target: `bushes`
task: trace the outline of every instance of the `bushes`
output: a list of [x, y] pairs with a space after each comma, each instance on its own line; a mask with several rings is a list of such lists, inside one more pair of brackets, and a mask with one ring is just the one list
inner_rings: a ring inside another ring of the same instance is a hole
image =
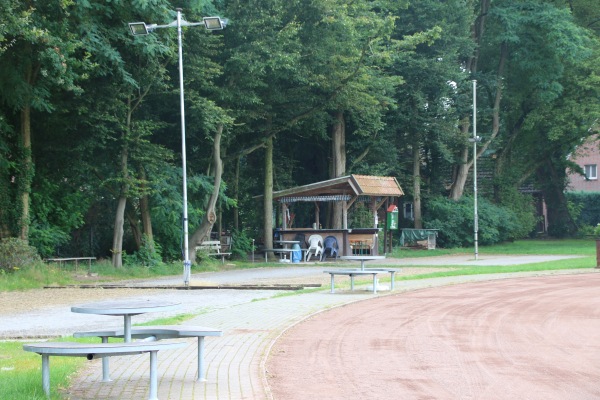
[[0, 240], [0, 274], [8, 273], [31, 265], [42, 261], [35, 248], [29, 245], [23, 240], [15, 238], [8, 238]]
[[29, 236], [29, 241], [38, 251], [41, 257], [47, 258], [57, 254], [57, 249], [62, 245], [68, 243], [70, 239], [69, 235], [57, 227], [48, 225], [43, 227], [38, 225], [37, 223], [33, 223], [30, 227]]
[[237, 258], [243, 259], [247, 259], [247, 255], [253, 251], [253, 243], [247, 232], [243, 231], [238, 231], [234, 230], [232, 233], [232, 246], [231, 251], [233, 256]]
[[[467, 247], [474, 244], [474, 203], [472, 197], [464, 197], [457, 202], [446, 198], [438, 197], [430, 200], [427, 205], [424, 215], [424, 227], [431, 229], [439, 229], [438, 243], [442, 247]], [[478, 243], [482, 245], [489, 245], [505, 241], [513, 240], [524, 237], [535, 227], [535, 219], [532, 212], [529, 219], [507, 207], [502, 207], [494, 204], [483, 198], [478, 198]], [[526, 215], [527, 207], [522, 212]]]
[[140, 249], [132, 255], [127, 255], [123, 252], [123, 260], [125, 265], [142, 265], [149, 268], [156, 267], [163, 264], [161, 256], [161, 248], [159, 244], [149, 239], [147, 235], [143, 233], [142, 240], [142, 245]]
[[600, 193], [596, 192], [567, 192], [566, 195], [569, 205], [570, 212], [578, 227], [589, 226], [595, 227], [600, 221]]

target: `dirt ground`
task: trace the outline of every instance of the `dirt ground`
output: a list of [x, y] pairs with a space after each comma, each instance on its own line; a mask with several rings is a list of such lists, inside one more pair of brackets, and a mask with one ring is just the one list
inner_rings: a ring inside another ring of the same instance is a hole
[[[22, 291], [0, 292], [0, 315], [18, 313], [32, 310], [92, 302], [96, 301], [138, 296], [142, 293], [142, 289], [90, 289], [62, 288], [60, 289], [37, 289]], [[316, 271], [314, 275], [300, 277], [280, 278], [275, 279], [271, 278], [257, 279], [247, 282], [249, 284], [287, 284], [292, 285], [309, 284], [320, 284], [326, 289], [330, 283], [329, 275]], [[401, 273], [396, 276], [434, 272], [439, 269], [433, 268], [403, 268]], [[198, 274], [193, 276], [190, 283], [194, 285], [209, 285], [214, 283]], [[150, 295], [154, 293], [162, 293], [162, 289], [143, 289], [143, 295]], [[341, 284], [350, 278], [340, 277], [336, 279], [336, 284]], [[93, 280], [84, 279], [81, 284], [95, 284]]]
[[600, 381], [597, 374], [600, 369], [600, 296], [598, 292], [600, 273], [526, 278], [464, 284], [397, 294], [363, 301], [317, 314], [286, 331], [273, 347], [266, 364], [268, 383], [275, 399], [479, 399], [485, 400], [506, 399], [572, 399], [579, 400], [600, 398]]

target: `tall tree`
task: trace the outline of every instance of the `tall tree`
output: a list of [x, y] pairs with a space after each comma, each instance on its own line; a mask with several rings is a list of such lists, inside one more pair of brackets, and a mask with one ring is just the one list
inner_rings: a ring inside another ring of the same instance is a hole
[[[151, 157], [147, 157], [148, 152], [159, 155], [161, 150], [154, 150], [146, 138], [161, 125], [140, 110], [152, 90], [164, 90], [167, 79], [166, 60], [175, 53], [170, 47], [154, 35], [141, 38], [132, 38], [127, 29], [127, 22], [141, 19], [151, 21], [172, 18], [174, 14], [169, 10], [167, 0], [148, 8], [146, 4], [139, 4], [138, 8], [123, 4], [82, 4], [77, 15], [81, 24], [84, 43], [97, 67], [93, 72], [93, 79], [85, 89], [96, 91], [97, 96], [84, 123], [89, 124], [91, 133], [98, 139], [98, 145], [106, 149], [116, 145], [106, 156], [95, 160], [106, 163], [106, 175], [101, 176], [102, 184], [110, 188], [115, 197], [116, 204], [111, 252], [113, 267], [121, 267], [127, 204], [129, 198], [137, 198], [144, 183], [137, 179], [135, 163], [152, 162]], [[116, 169], [110, 170], [116, 164]]]
[[[405, 157], [406, 162], [403, 166], [399, 159], [400, 167], [412, 175], [412, 186], [407, 192], [413, 196], [414, 228], [422, 228], [421, 211], [422, 186], [428, 177], [422, 177], [423, 166], [433, 164], [430, 153], [441, 155], [437, 164], [452, 162], [449, 147], [453, 145], [456, 130], [457, 118], [461, 105], [457, 85], [464, 80], [464, 73], [460, 67], [462, 60], [474, 50], [468, 28], [471, 16], [468, 3], [461, 1], [422, 1], [410, 5], [407, 12], [399, 15], [396, 36], [414, 35], [423, 32], [427, 32], [426, 40], [414, 44], [404, 52], [397, 55], [392, 72], [403, 76], [405, 83], [399, 87], [396, 95], [397, 109], [388, 119], [389, 126], [397, 135], [394, 144]], [[432, 188], [435, 194], [439, 193], [440, 189]], [[438, 17], [444, 15], [443, 20]]]
[[0, 84], [3, 89], [0, 95], [0, 100], [5, 107], [6, 117], [10, 124], [17, 127], [19, 134], [10, 145], [17, 156], [12, 162], [15, 170], [8, 172], [9, 176], [3, 178], [16, 181], [13, 192], [15, 202], [12, 206], [18, 210], [17, 223], [18, 236], [25, 241], [29, 236], [31, 183], [34, 175], [34, 165], [32, 157], [32, 142], [35, 136], [32, 130], [32, 116], [36, 113], [48, 113], [53, 111], [53, 93], [64, 90], [74, 92], [79, 91], [75, 83], [78, 77], [76, 65], [81, 65], [78, 52], [81, 44], [80, 40], [73, 32], [69, 15], [70, 4], [62, 1], [49, 1], [41, 3], [29, 0], [17, 2], [3, 2], [1, 11], [11, 26], [10, 32], [0, 32]]
[[[561, 81], [570, 64], [583, 61], [589, 52], [586, 42], [586, 33], [575, 24], [568, 8], [564, 5], [558, 6], [543, 0], [531, 0], [519, 2], [503, 1], [491, 3], [486, 0], [481, 0], [480, 11], [472, 29], [477, 46], [476, 50], [467, 63], [471, 78], [477, 79], [479, 87], [478, 108], [482, 112], [478, 116], [480, 132], [489, 132], [483, 136], [483, 144], [478, 149], [477, 157], [484, 153], [496, 140], [500, 140], [506, 133], [507, 122], [511, 113], [525, 110], [526, 113], [555, 100], [561, 94], [562, 88]], [[462, 196], [467, 173], [474, 161], [466, 158], [468, 122], [468, 117], [464, 117], [462, 128], [463, 143], [459, 150], [461, 154], [450, 196], [455, 200]], [[512, 99], [519, 92], [528, 104], [522, 109]]]

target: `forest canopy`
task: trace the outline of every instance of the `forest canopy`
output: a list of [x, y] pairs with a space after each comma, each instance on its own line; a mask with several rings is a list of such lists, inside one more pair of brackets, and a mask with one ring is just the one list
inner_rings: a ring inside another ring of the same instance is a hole
[[[548, 234], [573, 234], [578, 228], [565, 193], [569, 153], [600, 128], [600, 11], [595, 0], [447, 0], [355, 0], [190, 0], [182, 2], [163, 0], [2, 0], [0, 8], [0, 238], [20, 238], [36, 248], [43, 257], [62, 254], [110, 257], [117, 268], [123, 264], [123, 256], [149, 251], [162, 260], [182, 259], [182, 152], [177, 29], [158, 29], [145, 36], [131, 36], [127, 23], [142, 21], [166, 26], [177, 18], [176, 7], [190, 23], [215, 14], [228, 20], [225, 30], [209, 31], [200, 26], [182, 28], [185, 97], [188, 221], [192, 243], [217, 230], [269, 242], [274, 225], [271, 192], [351, 174], [395, 176], [406, 193], [401, 202], [410, 204], [412, 219], [401, 221], [402, 226], [440, 228], [448, 245], [469, 244], [469, 201], [473, 162], [473, 101], [477, 103], [479, 181], [489, 241], [509, 240], [536, 232], [536, 205], [543, 199], [548, 210]], [[324, 220], [333, 223], [339, 216], [333, 208]], [[478, 92], [473, 100], [473, 80]]]

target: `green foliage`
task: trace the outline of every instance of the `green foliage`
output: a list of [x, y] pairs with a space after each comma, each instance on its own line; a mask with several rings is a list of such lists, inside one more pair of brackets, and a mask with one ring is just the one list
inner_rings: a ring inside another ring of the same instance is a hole
[[515, 225], [511, 229], [513, 238], [522, 238], [526, 237], [532, 233], [537, 223], [536, 211], [534, 201], [531, 195], [519, 192], [514, 186], [507, 186], [500, 189], [498, 189], [499, 205], [503, 208], [515, 215], [516, 219], [519, 223]]
[[252, 240], [249, 233], [245, 231], [233, 230], [232, 233], [232, 245], [231, 249], [232, 255], [239, 259], [246, 260], [248, 255], [254, 250], [256, 250], [252, 248]]
[[349, 228], [359, 228], [372, 227], [374, 224], [373, 218], [373, 214], [365, 204], [364, 202], [357, 202], [348, 217], [349, 221]]
[[600, 192], [567, 192], [565, 195], [571, 205], [570, 207], [571, 215], [575, 220], [577, 225], [581, 227], [586, 225], [591, 226], [596, 226], [600, 221]]
[[34, 222], [30, 227], [29, 238], [30, 244], [36, 248], [42, 258], [48, 258], [58, 254], [57, 249], [61, 246], [67, 243], [70, 239], [70, 235], [66, 232], [56, 226], [51, 226], [47, 224], [43, 226]]
[[27, 244], [27, 242], [17, 238], [8, 238], [0, 240], [0, 273], [9, 273], [32, 266], [34, 264], [41, 262], [41, 260], [35, 248]]
[[145, 233], [142, 238], [142, 245], [139, 250], [131, 255], [123, 254], [123, 263], [126, 265], [141, 265], [150, 268], [154, 268], [163, 264], [161, 254], [161, 248], [159, 244], [149, 239]]
[[[180, 260], [182, 255], [183, 239], [182, 206], [183, 202], [181, 191], [181, 185], [182, 179], [180, 166], [166, 166], [160, 175], [162, 179], [153, 181], [153, 191], [151, 197], [151, 201], [153, 221], [153, 230], [155, 241], [161, 244], [162, 254], [165, 260]], [[188, 216], [190, 232], [199, 224], [204, 214], [202, 201], [212, 189], [213, 185], [208, 177], [200, 175], [188, 176]]]
[[[465, 196], [458, 201], [454, 201], [443, 197], [432, 198], [428, 203], [423, 217], [425, 227], [431, 229], [439, 229], [438, 244], [443, 247], [465, 247], [473, 245], [474, 239], [474, 203], [472, 198]], [[478, 198], [478, 244], [483, 245], [490, 245], [524, 237], [530, 232], [533, 226], [526, 224], [527, 220], [521, 221], [518, 214], [509, 208], [496, 205], [483, 198]], [[528, 218], [531, 224], [534, 219]]]
[[[397, 1], [289, 0], [242, 1], [185, 0], [181, 5], [188, 21], [199, 21], [203, 15], [224, 15], [232, 20], [226, 30], [212, 33], [200, 28], [185, 28], [184, 52], [187, 119], [189, 222], [192, 232], [202, 218], [207, 195], [212, 189], [210, 176], [211, 137], [216, 127], [223, 125], [222, 153], [225, 185], [220, 200], [233, 196], [238, 202], [235, 222], [241, 231], [260, 238], [261, 210], [253, 196], [261, 193], [264, 163], [263, 142], [266, 136], [275, 135], [275, 186], [280, 189], [329, 179], [332, 116], [342, 114], [346, 129], [347, 172], [396, 176], [406, 191], [411, 192], [413, 154], [420, 155], [422, 202], [443, 192], [466, 140], [456, 128], [471, 109], [470, 79], [479, 80], [479, 132], [491, 132], [495, 122], [501, 129], [488, 149], [498, 156], [489, 165], [510, 187], [517, 187], [526, 177], [535, 178], [547, 201], [563, 189], [564, 160], [598, 116], [599, 61], [597, 1], [496, 0], [480, 17], [477, 3], [454, 0]], [[21, 223], [30, 224], [29, 239], [43, 257], [63, 252], [111, 255], [115, 202], [125, 192], [127, 202], [124, 246], [132, 262], [150, 265], [157, 255], [146, 248], [136, 253], [130, 227], [139, 224], [139, 197], [148, 195], [156, 244], [165, 260], [181, 258], [181, 138], [179, 134], [179, 83], [175, 29], [161, 29], [143, 37], [132, 37], [126, 28], [129, 21], [166, 24], [174, 20], [174, 3], [168, 0], [110, 1], [32, 1], [2, 0], [0, 8], [0, 238], [20, 234]], [[530, 201], [502, 188], [493, 194], [502, 206], [517, 215], [518, 225], [498, 213], [488, 216], [481, 210], [481, 238], [510, 236], [483, 226], [504, 218], [512, 236], [521, 238], [533, 221]], [[31, 150], [21, 148], [21, 110], [31, 108]], [[498, 81], [503, 83], [497, 122], [490, 117]], [[508, 43], [505, 73], [498, 77], [500, 48]], [[467, 240], [471, 235], [472, 221], [465, 208], [461, 227]], [[352, 220], [352, 226], [373, 226], [369, 212]], [[234, 219], [230, 208], [223, 211], [223, 225], [230, 230]], [[21, 194], [30, 193], [30, 217], [21, 218], [25, 210]], [[483, 37], [477, 42], [472, 39], [473, 26], [482, 22]], [[549, 219], [563, 201], [559, 198], [549, 204]], [[549, 226], [557, 232], [568, 232], [554, 218]], [[244, 254], [247, 244], [242, 237], [233, 244]], [[481, 54], [474, 69], [468, 70], [474, 53]], [[232, 161], [238, 157], [240, 170], [236, 172]]]

